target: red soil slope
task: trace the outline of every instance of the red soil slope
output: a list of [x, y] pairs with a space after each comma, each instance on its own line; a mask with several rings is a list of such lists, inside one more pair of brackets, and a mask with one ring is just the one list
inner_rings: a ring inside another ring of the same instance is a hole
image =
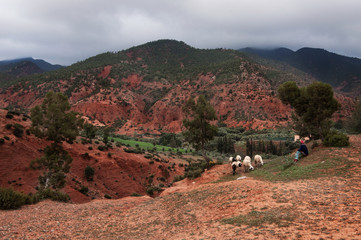
[[[163, 156], [152, 159], [145, 158], [143, 154], [124, 153], [124, 148], [115, 146], [107, 151], [99, 151], [96, 144], [89, 144], [85, 145], [78, 143], [71, 144], [63, 143], [64, 147], [69, 153], [73, 159], [70, 172], [67, 176], [67, 185], [64, 191], [70, 195], [72, 202], [78, 203], [88, 201], [94, 199], [104, 198], [104, 195], [108, 195], [114, 198], [120, 198], [128, 196], [135, 193], [146, 195], [147, 186], [157, 186], [160, 184], [167, 186], [172, 182], [175, 175], [184, 175], [184, 167], [179, 167], [179, 163], [186, 163], [186, 161], [174, 159], [173, 157]], [[41, 150], [50, 143], [26, 134], [20, 138], [13, 136], [13, 129], [5, 129], [6, 124], [13, 124], [18, 123], [27, 128], [31, 125], [30, 120], [23, 121], [21, 116], [15, 116], [13, 120], [5, 118], [7, 111], [0, 110], [0, 139], [7, 135], [10, 139], [0, 145], [0, 187], [11, 187], [16, 190], [23, 191], [27, 193], [36, 191], [35, 187], [38, 185], [37, 179], [41, 172], [30, 169], [30, 162], [43, 155]], [[84, 175], [85, 166], [90, 166], [95, 169], [94, 181], [87, 181]], [[82, 186], [88, 187], [89, 191], [87, 196], [79, 192]], [[85, 157], [84, 153], [88, 153], [89, 157]], [[93, 150], [87, 148], [91, 146]]]

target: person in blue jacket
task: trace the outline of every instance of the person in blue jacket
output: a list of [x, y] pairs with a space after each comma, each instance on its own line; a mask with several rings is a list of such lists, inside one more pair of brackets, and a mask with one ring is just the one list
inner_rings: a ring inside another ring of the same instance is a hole
[[300, 141], [301, 145], [299, 149], [298, 149], [295, 155], [294, 163], [295, 161], [296, 163], [299, 159], [299, 155], [301, 154], [305, 156], [306, 156], [310, 153], [308, 153], [308, 149], [303, 140]]

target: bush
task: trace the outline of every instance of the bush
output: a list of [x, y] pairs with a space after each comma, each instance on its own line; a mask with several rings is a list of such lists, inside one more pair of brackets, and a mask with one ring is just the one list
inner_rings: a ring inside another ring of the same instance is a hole
[[106, 195], [105, 193], [104, 198], [111, 199], [111, 195], [110, 197], [107, 193]]
[[132, 193], [131, 196], [138, 197], [143, 196], [141, 194], [137, 193]]
[[87, 194], [89, 191], [88, 187], [82, 185], [81, 188], [80, 190], [79, 188], [79, 192], [85, 195], [87, 195]]
[[84, 171], [86, 179], [89, 181], [92, 181], [93, 179], [93, 175], [94, 177], [95, 172], [94, 168], [93, 168], [89, 166], [87, 166]]
[[128, 147], [130, 148], [125, 148], [124, 151], [128, 153], [133, 153], [140, 154], [144, 152], [139, 148], [134, 148]]
[[207, 161], [201, 161], [199, 162], [194, 162], [190, 163], [188, 167], [185, 170], [185, 177], [193, 179], [201, 176], [201, 175], [208, 166], [209, 165], [205, 162]]
[[14, 117], [13, 114], [12, 114], [8, 112], [6, 115], [6, 118], [11, 119]]
[[107, 150], [107, 147], [102, 145], [100, 145], [99, 147], [98, 145], [98, 150], [102, 151]]
[[15, 125], [14, 123], [14, 129], [13, 134], [17, 137], [22, 137], [24, 133], [24, 127], [21, 125], [16, 123]]
[[325, 146], [330, 147], [344, 147], [349, 146], [349, 137], [345, 134], [340, 132], [334, 131], [330, 131], [326, 136], [323, 142]]
[[148, 159], [149, 159], [153, 157], [153, 155], [151, 154], [147, 154], [143, 156]]
[[151, 186], [146, 189], [148, 190], [146, 190], [149, 195], [153, 195], [155, 193], [153, 192], [158, 192], [162, 190], [162, 189], [157, 186]]
[[0, 138], [0, 144], [3, 144], [5, 142], [4, 138]]
[[174, 177], [173, 182], [177, 182], [182, 180], [185, 178], [182, 176], [177, 175], [175, 176]]
[[5, 128], [8, 129], [10, 129], [12, 126], [12, 124], [6, 124]]
[[45, 199], [50, 199], [54, 201], [63, 202], [67, 202], [71, 199], [70, 198], [66, 193], [60, 192], [56, 190], [55, 191], [50, 189], [43, 189], [45, 190], [38, 191], [36, 194], [35, 199], [36, 197], [38, 201]]
[[5, 210], [13, 209], [17, 209], [24, 205], [28, 202], [29, 196], [26, 195], [22, 193], [9, 189], [0, 188], [0, 209]]

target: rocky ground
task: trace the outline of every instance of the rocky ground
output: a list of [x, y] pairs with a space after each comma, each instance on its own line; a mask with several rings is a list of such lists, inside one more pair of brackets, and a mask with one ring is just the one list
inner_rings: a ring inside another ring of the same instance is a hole
[[[226, 180], [230, 175], [229, 165], [219, 165], [208, 171], [200, 178], [193, 180], [184, 180], [169, 188], [156, 198], [144, 197], [128, 197], [116, 200], [96, 200], [82, 204], [69, 204], [46, 201], [33, 205], [25, 206], [18, 210], [0, 211], [0, 239], [7, 239], [361, 239], [361, 181], [360, 168], [361, 136], [351, 136], [351, 146], [347, 148], [321, 149], [316, 152], [321, 162], [323, 155], [339, 155], [341, 160], [346, 159], [351, 163], [347, 171], [321, 178], [282, 182], [270, 182], [254, 179], [248, 174], [238, 174], [246, 178], [235, 180]], [[297, 164], [308, 164], [304, 161]]]

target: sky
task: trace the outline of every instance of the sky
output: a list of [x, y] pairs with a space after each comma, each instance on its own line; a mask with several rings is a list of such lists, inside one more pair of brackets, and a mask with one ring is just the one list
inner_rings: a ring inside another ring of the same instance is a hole
[[5, 60], [23, 57], [31, 57], [44, 60], [54, 64], [69, 65], [107, 51], [119, 51], [160, 39], [172, 39], [184, 42], [193, 47], [203, 49], [221, 48], [236, 49], [247, 47], [269, 48], [286, 47], [295, 51], [303, 47], [321, 48], [342, 55], [361, 58], [361, 1], [357, 0], [172, 0], [0, 0], [0, 60]]

